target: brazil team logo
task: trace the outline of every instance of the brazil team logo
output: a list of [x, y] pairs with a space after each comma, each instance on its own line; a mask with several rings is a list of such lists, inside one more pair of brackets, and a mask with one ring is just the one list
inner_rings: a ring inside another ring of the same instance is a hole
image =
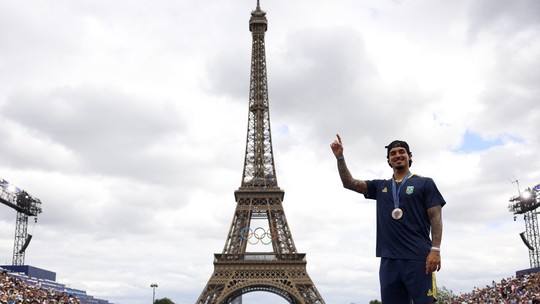
[[409, 195], [413, 193], [414, 191], [414, 186], [407, 186], [406, 190], [406, 194]]

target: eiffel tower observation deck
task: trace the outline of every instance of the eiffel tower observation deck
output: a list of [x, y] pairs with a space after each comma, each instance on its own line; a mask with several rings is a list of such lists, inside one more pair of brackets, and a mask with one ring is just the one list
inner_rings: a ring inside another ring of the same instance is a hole
[[[266, 12], [262, 11], [258, 0], [257, 7], [251, 14], [249, 28], [252, 34], [251, 73], [250, 78], [248, 128], [243, 171], [241, 185], [234, 193], [237, 204], [222, 253], [214, 254], [214, 271], [196, 303], [201, 304], [225, 304], [242, 302], [242, 295], [252, 292], [268, 292], [280, 296], [291, 304], [321, 304], [325, 303], [308, 274], [306, 268], [306, 253], [298, 253], [283, 208], [284, 191], [279, 188], [277, 181], [271, 135], [265, 45], [265, 33], [268, 27]], [[265, 250], [253, 250], [255, 244], [262, 245]]]

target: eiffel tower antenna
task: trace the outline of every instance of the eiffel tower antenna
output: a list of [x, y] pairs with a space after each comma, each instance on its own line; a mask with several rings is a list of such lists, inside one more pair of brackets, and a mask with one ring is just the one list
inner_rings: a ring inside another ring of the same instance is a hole
[[[277, 182], [271, 136], [265, 47], [264, 37], [267, 30], [266, 12], [261, 10], [258, 0], [256, 10], [252, 11], [249, 26], [252, 36], [252, 48], [247, 138], [241, 186], [234, 193], [237, 204], [229, 232], [222, 253], [214, 255], [214, 271], [196, 304], [220, 304], [241, 303], [241, 296], [249, 292], [260, 291], [273, 293], [283, 298], [292, 304], [321, 304], [325, 303], [306, 271], [306, 254], [297, 252], [285, 215], [282, 203], [285, 192], [279, 188]], [[272, 250], [263, 252], [248, 252], [248, 244], [258, 243], [259, 241]], [[254, 222], [266, 220], [268, 227], [254, 227]]]

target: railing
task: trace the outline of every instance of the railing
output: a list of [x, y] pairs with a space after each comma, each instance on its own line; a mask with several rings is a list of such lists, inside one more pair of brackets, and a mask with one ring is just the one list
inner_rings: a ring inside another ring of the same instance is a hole
[[305, 253], [291, 254], [286, 254], [264, 253], [245, 253], [241, 254], [215, 254], [215, 262], [224, 261], [276, 261], [305, 261]]

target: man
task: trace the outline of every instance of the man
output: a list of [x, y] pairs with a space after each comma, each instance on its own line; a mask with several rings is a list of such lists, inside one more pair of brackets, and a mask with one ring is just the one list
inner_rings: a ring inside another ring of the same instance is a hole
[[436, 289], [434, 271], [439, 271], [441, 267], [440, 249], [442, 234], [442, 221], [441, 210], [446, 203], [432, 179], [412, 174], [409, 169], [412, 163], [412, 154], [407, 143], [403, 141], [395, 140], [385, 147], [387, 151], [387, 162], [393, 170], [393, 177], [388, 180], [359, 180], [353, 178], [346, 165], [343, 153], [343, 142], [338, 134], [336, 139], [330, 146], [337, 160], [339, 174], [345, 188], [364, 194], [366, 198], [376, 200], [377, 218], [377, 232], [376, 255], [381, 258], [379, 273], [382, 303], [393, 304], [408, 304], [412, 301], [416, 304], [436, 303]]

